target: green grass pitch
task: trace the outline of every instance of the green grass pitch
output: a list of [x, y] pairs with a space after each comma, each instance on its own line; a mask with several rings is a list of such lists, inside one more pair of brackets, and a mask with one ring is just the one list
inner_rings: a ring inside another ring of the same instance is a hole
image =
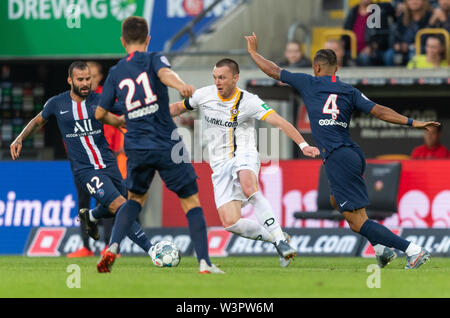
[[[156, 268], [148, 257], [122, 257], [116, 260], [112, 274], [97, 274], [96, 269], [97, 257], [79, 259], [57, 258], [35, 258], [11, 256], [2, 256], [0, 260], [0, 297], [96, 297], [181, 298], [276, 298], [280, 297], [295, 298], [324, 297], [450, 297], [450, 258], [434, 258], [417, 270], [404, 270], [405, 259], [395, 259], [388, 267], [380, 270], [380, 288], [367, 288], [367, 278], [375, 272], [367, 272], [367, 266], [375, 263], [375, 259], [326, 257], [297, 257], [289, 268], [281, 268], [277, 257], [236, 257], [214, 258], [213, 262], [220, 265], [226, 275], [199, 275], [195, 257], [183, 257], [179, 266], [175, 268]], [[70, 264], [77, 264], [80, 269], [80, 288], [68, 288], [66, 282], [69, 276], [67, 269]]]

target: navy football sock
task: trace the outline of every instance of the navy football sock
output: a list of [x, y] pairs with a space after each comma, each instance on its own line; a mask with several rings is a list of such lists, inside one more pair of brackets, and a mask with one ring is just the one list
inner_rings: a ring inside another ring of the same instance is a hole
[[136, 221], [132, 224], [132, 225], [130, 230], [127, 235], [130, 239], [140, 247], [141, 247], [147, 254], [150, 249], [152, 245], [149, 240], [142, 228], [140, 224]]
[[193, 242], [197, 258], [199, 262], [203, 258], [211, 267], [208, 250], [207, 229], [202, 209], [201, 207], [197, 207], [192, 209], [187, 212], [186, 217], [188, 221], [188, 225], [191, 238]]
[[392, 247], [404, 252], [405, 252], [408, 247], [410, 242], [396, 235], [384, 226], [378, 223], [368, 219], [362, 226], [359, 233], [368, 239], [372, 246], [379, 244], [389, 247]]
[[114, 214], [111, 213], [108, 208], [100, 204], [99, 204], [93, 209], [92, 210], [92, 215], [95, 219], [99, 220], [103, 218], [110, 218], [114, 217]]
[[111, 247], [115, 242], [120, 246], [120, 244], [123, 239], [130, 230], [133, 224], [137, 218], [142, 208], [140, 204], [136, 201], [132, 200], [128, 200], [117, 210], [116, 215], [115, 222], [113, 228], [110, 242], [109, 246]]

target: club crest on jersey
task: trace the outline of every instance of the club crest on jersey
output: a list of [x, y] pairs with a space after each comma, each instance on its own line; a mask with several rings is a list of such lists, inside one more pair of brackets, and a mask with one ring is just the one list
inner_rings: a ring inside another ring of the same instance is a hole
[[235, 117], [239, 114], [239, 110], [234, 108], [232, 109], [231, 110], [231, 115]]

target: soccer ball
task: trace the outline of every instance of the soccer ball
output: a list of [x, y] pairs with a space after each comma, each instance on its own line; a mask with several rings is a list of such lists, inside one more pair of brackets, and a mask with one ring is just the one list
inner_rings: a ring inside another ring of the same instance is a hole
[[176, 267], [179, 263], [181, 258], [181, 254], [177, 246], [173, 242], [167, 241], [161, 241], [151, 247], [150, 252], [150, 256], [154, 264], [158, 267]]

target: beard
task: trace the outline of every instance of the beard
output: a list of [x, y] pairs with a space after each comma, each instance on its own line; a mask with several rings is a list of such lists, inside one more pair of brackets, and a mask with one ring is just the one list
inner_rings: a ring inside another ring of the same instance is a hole
[[[91, 87], [89, 86], [77, 86], [74, 84], [73, 83], [72, 88], [73, 93], [82, 98], [86, 98], [89, 94], [91, 91]], [[83, 91], [81, 90], [86, 89], [88, 90]]]

